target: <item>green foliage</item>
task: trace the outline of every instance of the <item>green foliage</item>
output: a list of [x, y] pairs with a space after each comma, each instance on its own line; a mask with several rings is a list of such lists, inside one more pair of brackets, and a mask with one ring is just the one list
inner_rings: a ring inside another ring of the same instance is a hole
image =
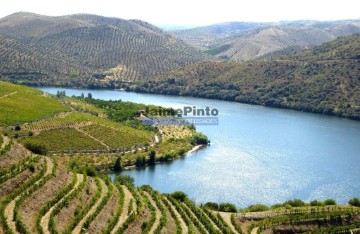
[[257, 212], [269, 210], [269, 207], [263, 204], [254, 204], [256, 205], [252, 205], [248, 207], [249, 211], [252, 212]]
[[206, 135], [197, 132], [197, 133], [194, 134], [191, 138], [191, 142], [193, 145], [208, 144], [209, 141]]
[[209, 209], [217, 211], [218, 209], [219, 211], [219, 204], [217, 203], [212, 202], [208, 202], [204, 204], [204, 207]]
[[171, 194], [169, 195], [173, 198], [181, 202], [183, 202], [188, 199], [187, 194], [181, 191], [176, 191]]
[[155, 151], [151, 150], [153, 151], [150, 151], [149, 156], [149, 165], [155, 165], [156, 159], [156, 155]]
[[24, 146], [29, 150], [34, 153], [36, 154], [45, 155], [47, 154], [47, 149], [45, 145], [40, 142], [25, 142]]
[[324, 204], [324, 203], [318, 200], [314, 200], [310, 202], [310, 205], [313, 206], [323, 206]]
[[0, 115], [0, 125], [11, 125], [20, 124], [36, 120], [50, 116], [60, 112], [67, 111], [70, 109], [59, 102], [61, 101], [54, 98], [47, 96], [43, 96], [42, 92], [35, 89], [3, 82], [0, 81], [0, 96], [9, 95], [9, 96], [0, 99], [0, 104], [1, 108]]
[[56, 151], [60, 152], [71, 151], [92, 150], [107, 149], [103, 145], [93, 139], [74, 129], [70, 128], [65, 128], [61, 129], [56, 129], [42, 132], [38, 135], [20, 140], [24, 145], [33, 145], [37, 146], [38, 145], [43, 146], [49, 151]]
[[116, 182], [122, 185], [126, 185], [132, 187], [134, 186], [134, 180], [135, 182], [134, 178], [128, 175], [117, 175], [115, 178], [115, 182]]
[[228, 203], [220, 203], [219, 206], [219, 211], [228, 212], [237, 212], [236, 206], [234, 204]]
[[326, 199], [324, 202], [325, 205], [336, 205], [337, 204], [335, 200], [333, 199]]
[[136, 159], [135, 163], [136, 167], [141, 167], [146, 165], [147, 161], [145, 157], [146, 156], [138, 156]]
[[360, 199], [356, 197], [355, 197], [351, 199], [350, 199], [348, 203], [349, 203], [349, 205], [353, 206], [360, 207]]
[[122, 170], [121, 159], [122, 158], [118, 157], [115, 162], [114, 169], [115, 172], [120, 172]]
[[303, 200], [298, 199], [295, 199], [287, 201], [283, 204], [286, 205], [290, 205], [292, 207], [300, 207], [305, 206], [305, 202], [301, 201]]

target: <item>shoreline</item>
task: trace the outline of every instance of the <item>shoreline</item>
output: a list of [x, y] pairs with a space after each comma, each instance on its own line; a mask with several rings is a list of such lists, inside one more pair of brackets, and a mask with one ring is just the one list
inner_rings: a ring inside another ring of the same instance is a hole
[[[183, 156], [177, 157], [172, 160], [167, 161], [163, 162], [156, 162], [154, 166], [156, 166], [158, 164], [168, 163], [176, 160], [180, 158], [188, 157], [189, 155], [190, 154], [200, 150], [203, 148], [204, 148], [210, 144], [205, 145], [203, 144], [199, 144], [201, 145], [196, 145], [192, 147], [192, 149], [186, 152]], [[151, 165], [147, 165], [140, 167], [136, 167], [136, 165], [132, 165], [123, 168], [123, 171], [126, 171], [141, 168], [145, 168], [150, 166]], [[113, 173], [118, 174], [116, 173], [121, 173], [121, 170], [120, 172], [110, 171], [104, 171], [100, 173], [104, 174]]]

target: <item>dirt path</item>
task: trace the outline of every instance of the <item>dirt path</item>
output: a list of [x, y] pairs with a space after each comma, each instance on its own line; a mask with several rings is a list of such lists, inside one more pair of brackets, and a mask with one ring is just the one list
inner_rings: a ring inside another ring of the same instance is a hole
[[125, 195], [124, 200], [124, 206], [121, 214], [118, 221], [115, 226], [113, 230], [112, 229], [111, 234], [115, 234], [116, 232], [116, 230], [118, 230], [126, 220], [127, 216], [128, 216], [129, 204], [130, 201], [133, 197], [129, 190], [128, 190], [126, 186], [122, 185], [122, 189], [123, 189]]
[[[19, 200], [22, 194], [21, 194], [18, 196], [9, 203], [6, 207], [4, 212], [5, 214], [6, 220], [5, 220], [8, 224], [11, 230], [15, 233], [17, 233], [16, 230], [16, 225], [14, 219], [13, 221], [14, 214], [14, 210], [16, 202]], [[47, 166], [47, 169], [44, 175], [44, 176], [34, 183], [34, 185], [38, 184], [43, 178], [52, 173], [53, 168], [53, 164], [50, 158], [46, 157], [45, 158]], [[24, 191], [25, 192], [28, 190]]]
[[108, 149], [110, 149], [110, 147], [103, 142], [89, 134], [82, 130], [78, 128], [75, 128], [76, 130], [80, 132], [89, 137], [98, 142], [102, 145], [106, 147]]
[[1, 146], [2, 149], [6, 147], [10, 142], [10, 138], [7, 136], [3, 136], [3, 142]]
[[84, 179], [84, 176], [81, 174], [77, 174], [77, 181], [73, 188], [60, 200], [55, 205], [51, 207], [48, 211], [41, 219], [41, 220], [40, 224], [45, 234], [50, 234], [50, 232], [48, 229], [48, 227], [50, 215], [54, 209], [57, 205], [58, 204], [64, 200], [70, 194], [81, 184]]
[[219, 213], [224, 220], [228, 225], [231, 228], [232, 232], [238, 234], [238, 233], [233, 225], [231, 221], [231, 214], [233, 213], [223, 212], [219, 212]]
[[155, 231], [159, 225], [160, 224], [161, 212], [158, 208], [155, 202], [152, 197], [148, 192], [144, 191], [144, 193], [148, 198], [151, 204], [155, 209], [156, 217], [155, 221], [152, 227], [149, 232], [150, 234], [155, 232]]
[[258, 228], [259, 227], [256, 227], [252, 229], [251, 234], [257, 234]]
[[0, 98], [4, 98], [15, 94], [18, 92], [16, 90], [15, 92], [5, 95], [1, 96]]
[[87, 218], [96, 211], [97, 208], [100, 204], [103, 198], [107, 195], [108, 191], [108, 187], [107, 186], [103, 180], [100, 180], [100, 182], [102, 186], [101, 196], [100, 197], [85, 216], [77, 225], [71, 233], [78, 234], [81, 232], [81, 229]]
[[178, 212], [171, 202], [164, 196], [163, 198], [165, 199], [170, 206], [171, 208], [174, 212], [177, 217], [178, 221], [179, 220], [181, 228], [182, 228], [182, 232], [184, 233], [188, 233], [188, 228], [186, 224], [179, 213]]

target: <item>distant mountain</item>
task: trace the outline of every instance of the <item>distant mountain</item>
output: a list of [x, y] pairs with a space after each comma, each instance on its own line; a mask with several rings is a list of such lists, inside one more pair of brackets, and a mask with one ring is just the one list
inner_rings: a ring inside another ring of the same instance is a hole
[[186, 30], [172, 32], [179, 37], [217, 57], [223, 59], [228, 59], [236, 61], [244, 61], [259, 58], [270, 54], [274, 57], [280, 50], [282, 55], [286, 51], [291, 52], [294, 47], [296, 51], [310, 48], [335, 39], [340, 36], [345, 36], [360, 33], [360, 20], [346, 20], [344, 21], [331, 21], [327, 22], [313, 21], [294, 21], [274, 23], [236, 23], [220, 24]]
[[153, 82], [141, 83], [130, 88], [140, 92], [151, 92], [165, 94], [191, 96], [236, 101], [246, 103], [277, 107], [334, 115], [356, 119], [360, 119], [360, 34], [343, 37], [306, 51], [295, 53], [294, 55], [266, 60], [251, 61], [242, 63], [219, 61], [201, 62], [180, 68], [160, 76]]
[[5, 79], [32, 84], [66, 85], [81, 86], [90, 84], [94, 86], [108, 86], [116, 80], [129, 81], [150, 78], [183, 65], [203, 60], [208, 56], [181, 40], [146, 22], [138, 20], [128, 20], [83, 14], [55, 17], [44, 16], [31, 13], [21, 12], [0, 19], [0, 75]]

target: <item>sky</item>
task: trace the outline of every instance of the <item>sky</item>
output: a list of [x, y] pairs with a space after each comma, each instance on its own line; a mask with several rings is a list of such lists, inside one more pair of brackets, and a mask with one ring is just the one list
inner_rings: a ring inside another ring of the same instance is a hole
[[206, 0], [96, 0], [10, 0], [2, 2], [0, 10], [0, 17], [21, 11], [25, 11], [52, 16], [57, 16], [78, 13], [88, 13], [127, 19], [140, 19], [159, 26], [200, 26], [223, 22], [236, 21], [271, 22], [297, 20], [323, 20], [360, 19], [360, 0]]

